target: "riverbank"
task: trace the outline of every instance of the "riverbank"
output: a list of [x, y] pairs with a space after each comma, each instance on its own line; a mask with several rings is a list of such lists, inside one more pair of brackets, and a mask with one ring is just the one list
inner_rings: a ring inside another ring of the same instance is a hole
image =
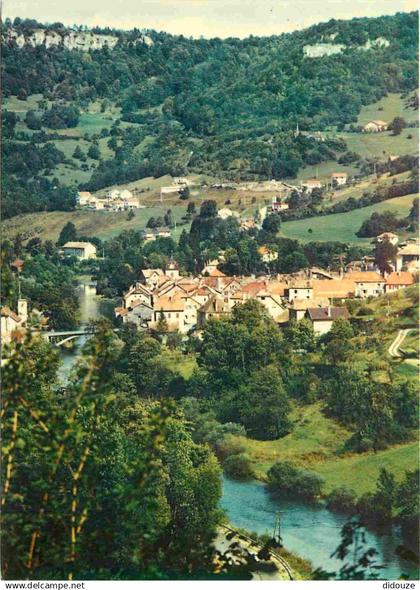
[[235, 441], [251, 459], [251, 465], [256, 478], [263, 482], [267, 480], [267, 471], [277, 461], [291, 461], [298, 467], [310, 470], [322, 477], [324, 481], [323, 494], [326, 495], [336, 488], [345, 487], [353, 490], [357, 496], [374, 491], [381, 468], [385, 468], [393, 472], [398, 481], [402, 479], [407, 470], [415, 470], [418, 466], [418, 445], [415, 441], [393, 446], [377, 452], [351, 453], [344, 451], [344, 444], [352, 434], [336, 422], [323, 414], [321, 403], [317, 403], [306, 406], [296, 406], [291, 415], [294, 426], [292, 431], [283, 438], [272, 441], [260, 441], [240, 436], [235, 436]]
[[[273, 497], [262, 483], [258, 481], [241, 482], [224, 478], [221, 504], [232, 526], [237, 529], [249, 531], [249, 535], [255, 539], [267, 535], [272, 538], [277, 516], [280, 516], [280, 533], [285, 551], [284, 556], [290, 565], [304, 579], [310, 579], [313, 570], [319, 568], [329, 571], [338, 571], [344, 562], [331, 556], [341, 541], [341, 529], [348, 519], [346, 515], [329, 511], [320, 503], [312, 503], [296, 499]], [[403, 542], [400, 531], [395, 527], [389, 527], [385, 529], [366, 531], [366, 548], [374, 548], [377, 552], [376, 562], [384, 567], [380, 572], [381, 579], [399, 579], [402, 574], [407, 575], [409, 579], [416, 579], [418, 573], [416, 564], [401, 557], [398, 553]]]

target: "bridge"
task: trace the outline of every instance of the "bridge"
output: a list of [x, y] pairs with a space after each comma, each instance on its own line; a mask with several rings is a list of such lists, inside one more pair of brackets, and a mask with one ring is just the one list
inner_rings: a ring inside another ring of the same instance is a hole
[[81, 336], [92, 334], [94, 330], [91, 328], [85, 327], [85, 328], [63, 331], [55, 331], [45, 332], [41, 333], [42, 337], [52, 343], [59, 347], [70, 341], [75, 339]]

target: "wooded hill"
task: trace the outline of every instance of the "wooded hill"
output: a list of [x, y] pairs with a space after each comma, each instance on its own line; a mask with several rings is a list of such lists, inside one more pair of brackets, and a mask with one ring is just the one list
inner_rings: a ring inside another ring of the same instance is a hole
[[[62, 193], [56, 179], [51, 186], [57, 162], [65, 162], [65, 157], [44, 146], [56, 137], [56, 130], [76, 126], [79, 113], [98, 100], [104, 112], [113, 105], [113, 125], [85, 138], [96, 146], [100, 138], [109, 137], [107, 155], [94, 149], [97, 162], [90, 179], [78, 185], [91, 190], [148, 176], [181, 175], [191, 172], [206, 173], [213, 177], [242, 179], [295, 177], [301, 167], [335, 159], [346, 150], [345, 142], [336, 138], [320, 142], [304, 135], [294, 136], [296, 125], [305, 131], [321, 131], [354, 123], [363, 105], [371, 104], [390, 92], [407, 94], [417, 87], [417, 12], [376, 18], [365, 18], [342, 21], [331, 20], [302, 31], [277, 36], [240, 39], [194, 39], [150, 31], [119, 31], [94, 29], [94, 33], [112, 35], [119, 38], [115, 46], [85, 51], [29, 42], [30, 35], [44, 24], [18, 19], [4, 23], [3, 70], [3, 92], [5, 97], [16, 96], [23, 102], [33, 95], [40, 95], [42, 99], [26, 118], [27, 131], [18, 131], [15, 113], [4, 112], [5, 159], [4, 212], [6, 216], [29, 210], [69, 208], [72, 197]], [[23, 45], [10, 38], [10, 30], [29, 41]], [[66, 29], [58, 23], [48, 28], [63, 35]]]

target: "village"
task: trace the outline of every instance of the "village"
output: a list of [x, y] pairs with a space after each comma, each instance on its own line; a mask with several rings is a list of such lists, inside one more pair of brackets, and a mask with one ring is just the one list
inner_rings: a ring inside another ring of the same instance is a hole
[[[395, 292], [417, 282], [419, 267], [419, 256], [418, 245], [415, 240], [401, 245], [396, 256], [395, 268], [392, 272], [382, 275], [375, 266], [373, 257], [365, 257], [361, 261], [351, 263], [337, 273], [318, 268], [310, 268], [290, 275], [228, 276], [218, 268], [223, 259], [209, 261], [198, 276], [181, 276], [177, 263], [171, 260], [166, 269], [155, 268], [141, 269], [138, 281], [124, 294], [121, 306], [115, 308], [115, 315], [124, 323], [134, 323], [138, 328], [159, 332], [199, 333], [208, 320], [229, 317], [234, 306], [253, 299], [260, 302], [266, 309], [271, 318], [280, 326], [285, 326], [292, 320], [298, 321], [304, 318], [310, 321], [316, 334], [321, 335], [327, 333], [337, 319], [349, 319], [349, 314], [344, 302], [354, 298], [365, 299]], [[270, 261], [275, 254], [262, 245], [260, 255]], [[377, 240], [395, 240], [394, 234], [382, 234]]]

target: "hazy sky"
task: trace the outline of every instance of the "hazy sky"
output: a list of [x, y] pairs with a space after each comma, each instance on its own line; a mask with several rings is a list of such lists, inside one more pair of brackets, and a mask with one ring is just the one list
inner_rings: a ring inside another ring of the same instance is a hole
[[3, 0], [3, 16], [34, 18], [41, 22], [62, 22], [68, 25], [79, 24], [106, 26], [127, 29], [135, 27], [142, 28], [150, 28], [193, 37], [226, 37], [230, 36], [245, 37], [251, 34], [261, 36], [290, 31], [334, 18], [339, 19], [347, 19], [357, 16], [375, 16], [417, 9], [417, 0], [69, 0]]

